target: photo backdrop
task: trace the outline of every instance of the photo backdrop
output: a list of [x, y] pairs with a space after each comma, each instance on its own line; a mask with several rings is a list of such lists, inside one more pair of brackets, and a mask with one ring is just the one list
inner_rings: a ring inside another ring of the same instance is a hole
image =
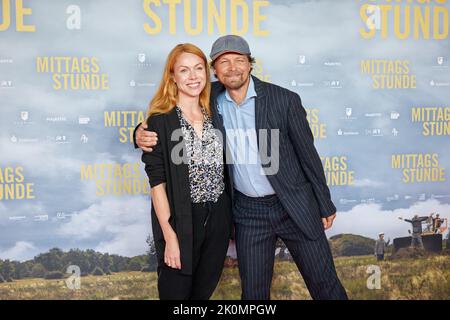
[[0, 259], [23, 261], [56, 247], [66, 251], [72, 248], [87, 249], [130, 257], [143, 254], [149, 249], [145, 239], [151, 234], [149, 184], [140, 159], [141, 152], [133, 148], [131, 136], [135, 126], [144, 119], [147, 106], [159, 82], [167, 54], [177, 43], [192, 42], [208, 53], [217, 36], [232, 33], [242, 35], [249, 43], [256, 62], [253, 73], [261, 79], [288, 88], [301, 96], [338, 212], [338, 218], [328, 234], [351, 233], [373, 238], [382, 230], [390, 238], [408, 235], [409, 225], [397, 218], [438, 213], [443, 217], [450, 217], [450, 187], [448, 173], [450, 165], [450, 93], [448, 1], [326, 0], [307, 1], [295, 0], [230, 0], [133, 0], [128, 1], [0, 0]]

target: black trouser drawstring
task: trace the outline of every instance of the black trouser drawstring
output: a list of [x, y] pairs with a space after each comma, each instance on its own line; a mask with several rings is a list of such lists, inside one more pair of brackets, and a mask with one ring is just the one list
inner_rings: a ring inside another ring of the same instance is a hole
[[203, 225], [205, 228], [207, 224], [210, 217], [212, 211], [213, 203], [209, 201], [208, 202], [204, 202], [202, 205], [202, 206], [207, 208], [207, 215]]

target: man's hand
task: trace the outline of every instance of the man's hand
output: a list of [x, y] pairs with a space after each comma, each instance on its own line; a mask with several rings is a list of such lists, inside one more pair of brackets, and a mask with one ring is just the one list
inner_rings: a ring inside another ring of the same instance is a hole
[[334, 213], [334, 214], [326, 218], [322, 218], [323, 226], [324, 224], [324, 229], [326, 230], [332, 227], [333, 222], [336, 217], [336, 213]]
[[147, 123], [143, 122], [138, 128], [136, 131], [136, 135], [135, 139], [136, 144], [144, 151], [149, 152], [153, 151], [152, 147], [156, 145], [158, 140], [157, 135], [155, 132], [148, 131], [144, 130], [148, 128]]

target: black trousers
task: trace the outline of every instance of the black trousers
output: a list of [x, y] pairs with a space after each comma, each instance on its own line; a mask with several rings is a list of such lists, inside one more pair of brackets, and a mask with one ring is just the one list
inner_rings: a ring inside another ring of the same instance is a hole
[[224, 191], [216, 203], [210, 202], [192, 204], [193, 236], [193, 275], [180, 274], [180, 270], [171, 268], [166, 265], [158, 267], [158, 284], [159, 298], [162, 300], [206, 300], [210, 298], [220, 280], [229, 243], [231, 223], [230, 217], [231, 211], [231, 205], [229, 196]]
[[347, 295], [336, 273], [332, 255], [326, 236], [324, 231], [316, 240], [309, 240], [301, 231], [289, 216], [276, 195], [259, 198], [251, 198], [236, 191], [235, 196], [234, 216], [236, 235], [236, 246], [242, 289], [242, 300], [269, 300], [274, 266], [275, 247], [277, 238], [281, 238], [286, 245], [304, 280], [313, 299], [328, 300], [347, 300]]

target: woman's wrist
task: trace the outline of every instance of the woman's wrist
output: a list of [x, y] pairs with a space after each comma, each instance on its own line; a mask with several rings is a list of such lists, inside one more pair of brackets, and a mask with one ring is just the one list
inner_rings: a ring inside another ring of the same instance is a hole
[[165, 228], [163, 227], [162, 226], [163, 234], [165, 241], [168, 241], [173, 240], [177, 238], [176, 234], [170, 225], [170, 224], [167, 223], [167, 226]]

